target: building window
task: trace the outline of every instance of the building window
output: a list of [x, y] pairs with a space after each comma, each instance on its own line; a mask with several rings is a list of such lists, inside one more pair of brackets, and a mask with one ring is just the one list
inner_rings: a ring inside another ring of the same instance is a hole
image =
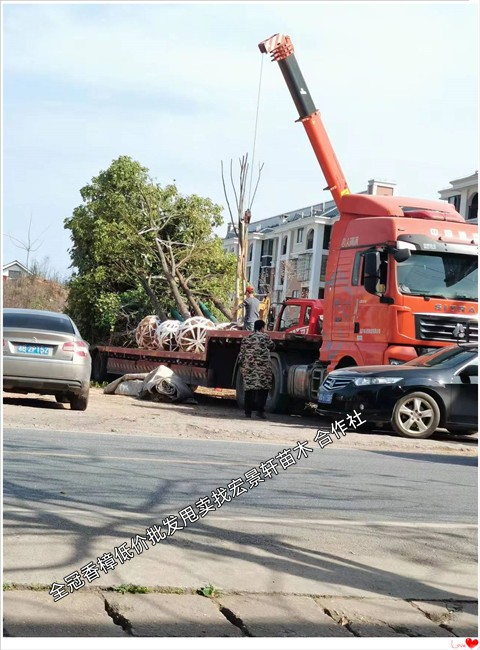
[[286, 236], [285, 236], [282, 241], [282, 255], [286, 255], [287, 253], [287, 246], [288, 240]]
[[274, 278], [274, 268], [265, 267], [261, 269], [261, 270], [258, 282], [258, 289], [261, 294], [266, 294], [271, 292], [273, 288]]
[[308, 281], [310, 278], [311, 267], [312, 255], [310, 254], [305, 254], [300, 257], [297, 262], [296, 271], [297, 280], [302, 281]]
[[330, 240], [331, 236], [332, 226], [325, 226], [324, 230], [323, 245], [323, 250], [329, 250]]
[[248, 261], [251, 262], [252, 260], [253, 248], [253, 244], [250, 244], [248, 248]]
[[302, 243], [303, 241], [303, 237], [304, 229], [303, 227], [297, 229], [297, 234], [296, 243]]
[[327, 255], [323, 255], [322, 258], [321, 262], [320, 279], [321, 282], [325, 281], [326, 270], [328, 257]]
[[475, 193], [472, 198], [469, 207], [468, 206], [467, 220], [470, 220], [477, 219], [478, 215], [478, 193]]
[[306, 247], [307, 250], [309, 250], [313, 248], [314, 242], [314, 230], [312, 229], [310, 229], [307, 234]]
[[448, 199], [448, 203], [452, 204], [457, 212], [461, 211], [460, 210], [461, 195], [453, 195], [455, 196], [450, 196]]
[[264, 240], [262, 243], [262, 249], [261, 254], [262, 256], [267, 255], [272, 255], [273, 251], [273, 246], [274, 240], [272, 239], [267, 239], [269, 240]]
[[10, 279], [17, 279], [21, 277], [21, 271], [15, 270], [10, 270], [8, 273], [9, 280]]
[[297, 290], [293, 290], [292, 293], [292, 298], [298, 298], [299, 296], [299, 291]]
[[262, 241], [261, 254], [261, 260], [260, 267], [272, 267], [273, 252], [273, 248], [274, 240], [272, 239]]
[[323, 299], [324, 297], [324, 293], [325, 289], [323, 288], [319, 288], [318, 293], [318, 299]]

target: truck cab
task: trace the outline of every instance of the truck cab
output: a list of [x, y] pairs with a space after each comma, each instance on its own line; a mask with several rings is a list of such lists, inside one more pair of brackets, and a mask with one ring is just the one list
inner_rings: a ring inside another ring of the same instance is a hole
[[282, 305], [276, 321], [274, 331], [305, 335], [312, 335], [321, 336], [323, 328], [323, 316], [324, 312], [323, 305], [323, 300], [317, 299], [312, 299], [288, 298]]
[[342, 198], [342, 219], [335, 225], [329, 259], [325, 297], [326, 311], [324, 337], [329, 343], [328, 349], [321, 351], [320, 357], [331, 369], [351, 365], [397, 364], [406, 362], [434, 347], [457, 341], [457, 329], [468, 330], [470, 341], [478, 340], [477, 274], [478, 234], [475, 226], [466, 223], [450, 204], [402, 197], [373, 197], [353, 195]]

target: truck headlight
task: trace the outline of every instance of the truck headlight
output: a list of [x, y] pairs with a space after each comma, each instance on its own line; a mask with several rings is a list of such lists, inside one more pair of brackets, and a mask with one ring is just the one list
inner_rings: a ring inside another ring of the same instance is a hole
[[399, 382], [403, 379], [400, 377], [361, 377], [354, 380], [354, 384], [357, 386], [380, 385], [385, 385], [394, 384]]

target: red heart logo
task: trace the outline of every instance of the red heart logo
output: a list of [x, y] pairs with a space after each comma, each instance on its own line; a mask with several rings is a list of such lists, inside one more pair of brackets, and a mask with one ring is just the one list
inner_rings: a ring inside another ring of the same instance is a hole
[[478, 644], [479, 643], [477, 639], [466, 638], [466, 644], [470, 649], [475, 648]]

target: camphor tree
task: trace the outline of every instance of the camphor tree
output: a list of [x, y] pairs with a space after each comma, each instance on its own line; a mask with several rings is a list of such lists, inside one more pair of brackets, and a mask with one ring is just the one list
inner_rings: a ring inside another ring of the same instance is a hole
[[120, 342], [127, 341], [142, 317], [149, 313], [155, 313], [162, 319], [168, 318], [173, 307], [184, 317], [202, 313], [198, 302], [201, 298], [213, 312], [218, 314], [234, 284], [235, 258], [224, 252], [218, 237], [213, 234], [213, 229], [222, 224], [221, 207], [209, 199], [194, 195], [182, 196], [174, 184], [161, 186], [149, 176], [148, 169], [126, 156], [121, 156], [80, 190], [82, 202], [65, 221], [65, 227], [71, 231], [72, 245], [70, 252], [74, 273], [70, 285], [68, 310], [88, 340], [94, 342], [109, 341]]

